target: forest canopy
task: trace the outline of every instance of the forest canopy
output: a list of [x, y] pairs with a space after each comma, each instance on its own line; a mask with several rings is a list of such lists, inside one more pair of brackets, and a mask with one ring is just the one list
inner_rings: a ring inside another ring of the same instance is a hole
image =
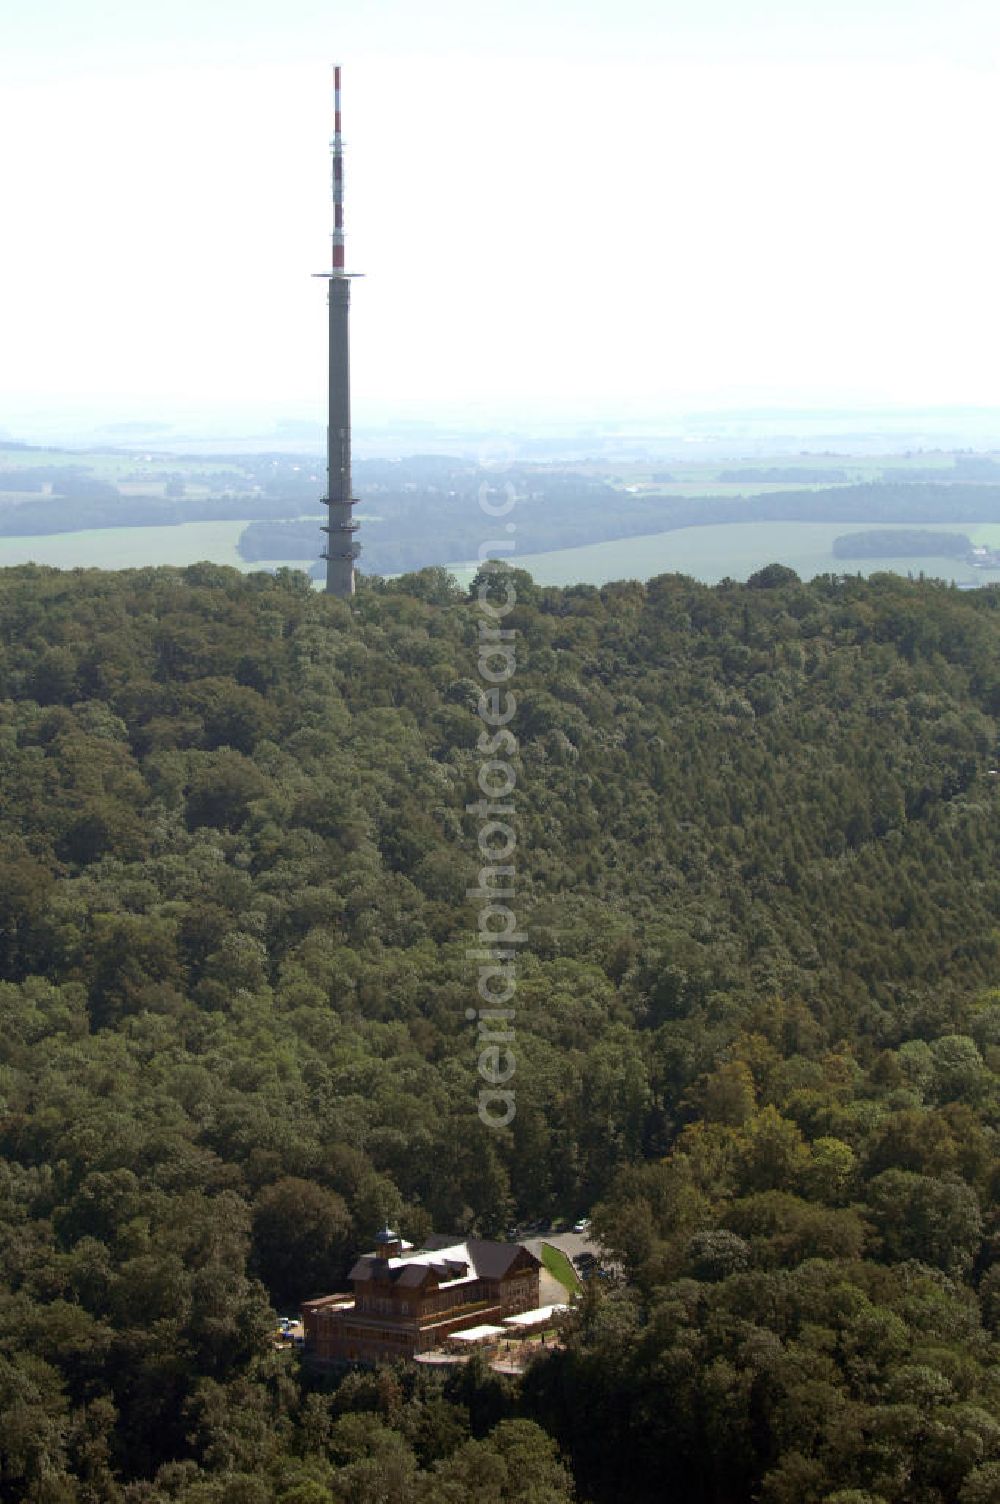
[[832, 550], [834, 557], [846, 559], [916, 557], [963, 558], [971, 554], [974, 545], [966, 534], [921, 529], [897, 528], [890, 530], [874, 529], [841, 535], [834, 540]]
[[[354, 608], [313, 591], [302, 573], [251, 574], [206, 565], [109, 573], [25, 567], [0, 573], [0, 1250], [0, 1500], [64, 1504], [322, 1504], [326, 1501], [661, 1499], [665, 1466], [688, 1504], [975, 1504], [995, 1498], [1000, 1466], [1000, 1227], [998, 1223], [1000, 594], [882, 575], [801, 580], [780, 565], [710, 589], [682, 576], [558, 591], [511, 572], [518, 909], [517, 1117], [502, 1134], [478, 1120], [473, 968], [480, 736], [477, 597], [432, 568], [391, 582], [364, 577]], [[473, 1364], [446, 1382], [398, 1370], [320, 1381], [270, 1345], [275, 1313], [337, 1285], [387, 1216], [414, 1240], [435, 1230], [501, 1236], [512, 1221], [590, 1212], [622, 1280], [587, 1297], [560, 1350], [516, 1383]]]

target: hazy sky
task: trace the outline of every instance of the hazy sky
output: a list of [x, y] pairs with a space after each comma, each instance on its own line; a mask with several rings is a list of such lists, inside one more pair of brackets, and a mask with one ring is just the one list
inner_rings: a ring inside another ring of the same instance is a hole
[[207, 406], [322, 418], [325, 380], [325, 285], [309, 276], [329, 264], [329, 63], [344, 64], [348, 264], [368, 274], [353, 291], [355, 408], [360, 421], [392, 416], [661, 415], [689, 405], [1000, 403], [1000, 192], [1000, 11], [993, 0], [758, 0], [507, 0], [503, 3], [295, 0], [7, 0], [0, 28], [3, 235], [0, 239], [0, 427], [22, 411], [82, 403], [113, 416]]

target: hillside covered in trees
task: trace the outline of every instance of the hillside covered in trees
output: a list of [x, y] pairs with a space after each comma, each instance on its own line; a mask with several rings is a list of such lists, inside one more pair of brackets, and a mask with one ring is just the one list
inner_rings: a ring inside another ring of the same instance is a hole
[[[999, 595], [886, 576], [801, 581], [781, 567], [710, 589], [678, 575], [605, 588], [540, 589], [523, 573], [478, 581], [489, 598], [512, 585], [516, 707], [505, 750], [516, 773], [518, 967], [515, 1120], [501, 1133], [478, 1120], [475, 963], [480, 739], [477, 603], [438, 570], [362, 585], [355, 608], [313, 592], [302, 573], [252, 574], [205, 566], [113, 573], [25, 568], [0, 573], [0, 1499], [6, 1504], [369, 1504], [662, 1500], [665, 1482], [687, 1504], [988, 1504], [1000, 1497], [1000, 942]], [[335, 1285], [386, 1216], [417, 1240], [431, 1230], [500, 1234], [513, 1219], [589, 1212], [624, 1273], [619, 1287], [589, 1292], [562, 1349], [513, 1381], [471, 1365], [446, 1379], [402, 1369], [320, 1381], [270, 1344], [275, 1312]]]

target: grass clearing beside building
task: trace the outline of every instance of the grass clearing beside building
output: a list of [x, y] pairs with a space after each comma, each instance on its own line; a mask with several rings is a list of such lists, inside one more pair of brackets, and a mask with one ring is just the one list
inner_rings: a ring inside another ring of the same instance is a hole
[[540, 1257], [545, 1268], [570, 1295], [581, 1289], [581, 1281], [568, 1257], [561, 1250], [546, 1242], [542, 1242]]

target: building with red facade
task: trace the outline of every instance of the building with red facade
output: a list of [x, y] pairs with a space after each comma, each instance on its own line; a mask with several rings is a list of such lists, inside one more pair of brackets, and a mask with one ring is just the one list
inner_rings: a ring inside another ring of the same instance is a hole
[[316, 1363], [369, 1363], [411, 1356], [439, 1347], [450, 1334], [463, 1329], [499, 1323], [506, 1317], [538, 1307], [540, 1262], [525, 1246], [474, 1238], [457, 1241], [437, 1236], [417, 1251], [386, 1228], [378, 1237], [376, 1250], [359, 1258], [349, 1273], [352, 1291], [305, 1302], [302, 1311], [306, 1354]]

